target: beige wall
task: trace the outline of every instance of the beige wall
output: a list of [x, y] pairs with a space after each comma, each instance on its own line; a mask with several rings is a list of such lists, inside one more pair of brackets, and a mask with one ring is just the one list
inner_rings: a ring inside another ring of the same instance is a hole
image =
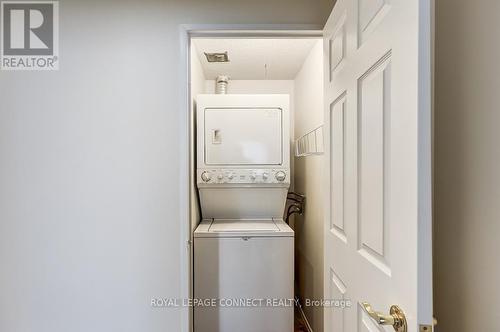
[[186, 244], [181, 237], [181, 227], [189, 227], [180, 208], [180, 169], [179, 153], [188, 149], [181, 141], [186, 129], [181, 120], [182, 108], [180, 24], [199, 23], [254, 24], [306, 23], [323, 25], [333, 4], [328, 0], [138, 0], [61, 0], [60, 5], [60, 70], [56, 72], [0, 72], [0, 330], [12, 332], [23, 331], [123, 331], [181, 331], [183, 324], [179, 310], [170, 308], [154, 309], [150, 307], [151, 297], [180, 298], [183, 283], [181, 257], [186, 254]]
[[500, 260], [498, 256], [500, 237], [500, 106], [500, 71], [499, 67], [500, 51], [499, 41], [500, 2], [488, 0], [436, 0], [435, 152], [435, 313], [438, 319], [438, 332], [500, 331]]
[[[303, 302], [304, 298], [315, 299], [323, 299], [323, 246], [322, 181], [323, 157], [319, 156], [295, 157], [295, 191], [306, 195], [306, 204], [304, 216], [295, 217], [296, 251], [296, 280], [299, 296]], [[300, 137], [323, 123], [323, 56], [322, 41], [318, 41], [311, 51], [302, 68], [295, 79], [295, 139]], [[304, 307], [305, 314], [314, 331], [323, 332], [323, 309], [318, 307]]]

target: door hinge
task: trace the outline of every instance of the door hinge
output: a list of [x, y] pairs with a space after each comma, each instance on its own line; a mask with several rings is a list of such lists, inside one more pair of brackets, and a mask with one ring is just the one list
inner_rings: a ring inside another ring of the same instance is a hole
[[437, 324], [437, 320], [434, 316], [433, 319], [432, 325], [428, 325], [422, 324], [419, 325], [419, 332], [433, 332], [434, 330], [434, 328]]

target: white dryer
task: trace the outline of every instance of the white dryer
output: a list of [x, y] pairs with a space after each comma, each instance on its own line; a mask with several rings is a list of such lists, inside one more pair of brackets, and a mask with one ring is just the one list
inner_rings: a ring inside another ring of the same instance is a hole
[[[282, 220], [290, 181], [290, 146], [289, 95], [197, 95], [197, 181], [203, 220], [194, 233], [194, 298], [217, 301], [217, 306], [194, 306], [194, 332], [222, 332], [245, 331], [289, 332], [293, 330], [294, 231]], [[243, 306], [236, 303], [227, 303], [227, 300], [249, 302]]]
[[197, 181], [203, 218], [282, 218], [287, 192], [290, 185], [290, 144], [289, 95], [198, 95], [197, 100]]

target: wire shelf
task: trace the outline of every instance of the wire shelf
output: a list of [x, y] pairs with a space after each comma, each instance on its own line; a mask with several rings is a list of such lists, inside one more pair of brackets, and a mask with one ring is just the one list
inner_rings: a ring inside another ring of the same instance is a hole
[[296, 140], [295, 141], [295, 157], [301, 157], [313, 155], [322, 155], [324, 152], [323, 129], [323, 125], [322, 125], [307, 133]]

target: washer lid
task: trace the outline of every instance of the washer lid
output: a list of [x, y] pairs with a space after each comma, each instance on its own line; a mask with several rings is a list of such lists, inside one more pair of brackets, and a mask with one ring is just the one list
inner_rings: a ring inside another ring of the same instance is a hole
[[209, 228], [209, 232], [276, 232], [280, 230], [272, 219], [266, 220], [247, 220], [225, 219], [215, 219], [211, 224]]
[[193, 236], [198, 238], [203, 237], [268, 237], [274, 237], [293, 236], [294, 234], [293, 230], [281, 219], [208, 219], [202, 221], [195, 231]]

